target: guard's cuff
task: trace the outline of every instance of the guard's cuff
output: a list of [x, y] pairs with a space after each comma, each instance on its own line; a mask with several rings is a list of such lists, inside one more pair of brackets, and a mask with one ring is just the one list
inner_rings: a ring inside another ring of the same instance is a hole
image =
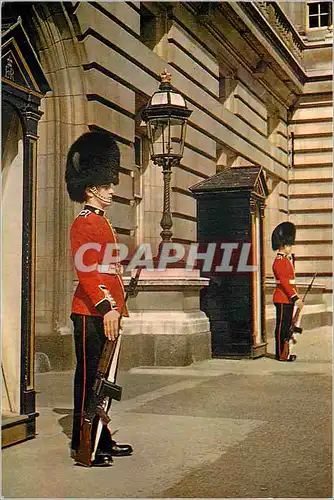
[[102, 300], [95, 304], [96, 309], [103, 315], [104, 315], [111, 310], [118, 307], [115, 301], [109, 291], [105, 285], [99, 285], [99, 287], [103, 292], [105, 296]]
[[289, 298], [295, 303], [299, 298], [299, 296], [296, 294], [291, 297]]
[[97, 310], [100, 314], [104, 315], [108, 312], [113, 309], [113, 308], [109, 300], [108, 299], [104, 299], [97, 304], [95, 306]]

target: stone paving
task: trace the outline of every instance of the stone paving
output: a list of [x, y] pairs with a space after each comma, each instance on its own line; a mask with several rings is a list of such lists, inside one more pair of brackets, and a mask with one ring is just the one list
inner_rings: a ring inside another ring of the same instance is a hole
[[[181, 368], [138, 368], [120, 373], [118, 381], [123, 387], [124, 394], [121, 402], [114, 402], [111, 414], [115, 438], [121, 442], [131, 442], [135, 450], [134, 456], [115, 459], [113, 467], [106, 469], [88, 469], [73, 465], [68, 453], [69, 438], [71, 427], [72, 372], [50, 372], [37, 375], [38, 432], [36, 439], [3, 450], [2, 494], [6, 498], [332, 498], [331, 361], [332, 332], [329, 326], [318, 330], [306, 331], [300, 338], [296, 348], [298, 358], [295, 363], [280, 363], [269, 357], [252, 360], [214, 359]], [[273, 351], [272, 341], [268, 351]]]

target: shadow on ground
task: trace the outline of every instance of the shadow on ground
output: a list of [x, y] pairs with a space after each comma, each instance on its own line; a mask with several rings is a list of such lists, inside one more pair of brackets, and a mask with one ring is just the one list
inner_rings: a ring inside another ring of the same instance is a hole
[[59, 419], [58, 421], [62, 429], [62, 431], [67, 437], [71, 439], [72, 433], [72, 427], [73, 411], [65, 408], [53, 408], [53, 412], [64, 416]]

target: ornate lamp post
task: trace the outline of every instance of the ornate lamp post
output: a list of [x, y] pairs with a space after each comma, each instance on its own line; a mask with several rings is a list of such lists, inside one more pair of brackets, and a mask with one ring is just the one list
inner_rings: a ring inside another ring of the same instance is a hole
[[171, 228], [173, 224], [170, 209], [170, 186], [172, 167], [179, 163], [183, 155], [187, 121], [192, 111], [187, 108], [185, 100], [170, 84], [171, 79], [171, 75], [165, 71], [160, 74], [161, 82], [158, 91], [153, 94], [142, 114], [143, 119], [147, 125], [148, 138], [151, 158], [154, 164], [162, 166], [164, 186], [163, 209], [163, 214], [160, 223], [162, 230], [160, 234], [162, 240], [162, 244], [171, 241], [172, 233]]
[[[163, 203], [163, 212], [160, 224], [162, 228], [161, 239], [157, 254], [154, 258], [154, 268], [148, 272], [143, 271], [138, 298], [131, 305], [131, 316], [134, 326], [134, 332], [145, 333], [140, 341], [140, 350], [143, 354], [142, 362], [157, 366], [183, 366], [189, 364], [190, 359], [198, 360], [210, 358], [210, 324], [208, 318], [200, 309], [200, 289], [210, 281], [205, 278], [201, 278], [197, 269], [189, 272], [179, 260], [168, 265], [159, 267], [162, 255], [168, 250], [168, 256], [172, 257], [176, 250], [171, 241], [172, 235], [172, 219], [170, 209], [170, 186], [172, 167], [179, 164], [183, 154], [187, 121], [191, 113], [184, 99], [171, 85], [171, 76], [165, 71], [160, 75], [161, 81], [158, 91], [154, 92], [142, 114], [142, 119], [146, 121], [151, 159], [154, 164], [162, 167], [164, 188]], [[138, 360], [138, 349], [135, 350], [133, 358]], [[150, 314], [145, 314], [146, 307]], [[188, 315], [190, 306], [192, 313]], [[165, 305], [168, 300], [168, 309]], [[147, 347], [142, 342], [147, 342]]]

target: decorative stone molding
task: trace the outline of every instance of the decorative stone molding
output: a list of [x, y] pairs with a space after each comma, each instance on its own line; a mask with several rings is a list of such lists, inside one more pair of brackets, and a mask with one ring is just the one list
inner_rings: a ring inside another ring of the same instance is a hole
[[277, 2], [257, 2], [256, 5], [271, 25], [280, 36], [282, 40], [288, 47], [297, 59], [301, 61], [302, 59], [304, 44], [300, 36], [283, 11]]

